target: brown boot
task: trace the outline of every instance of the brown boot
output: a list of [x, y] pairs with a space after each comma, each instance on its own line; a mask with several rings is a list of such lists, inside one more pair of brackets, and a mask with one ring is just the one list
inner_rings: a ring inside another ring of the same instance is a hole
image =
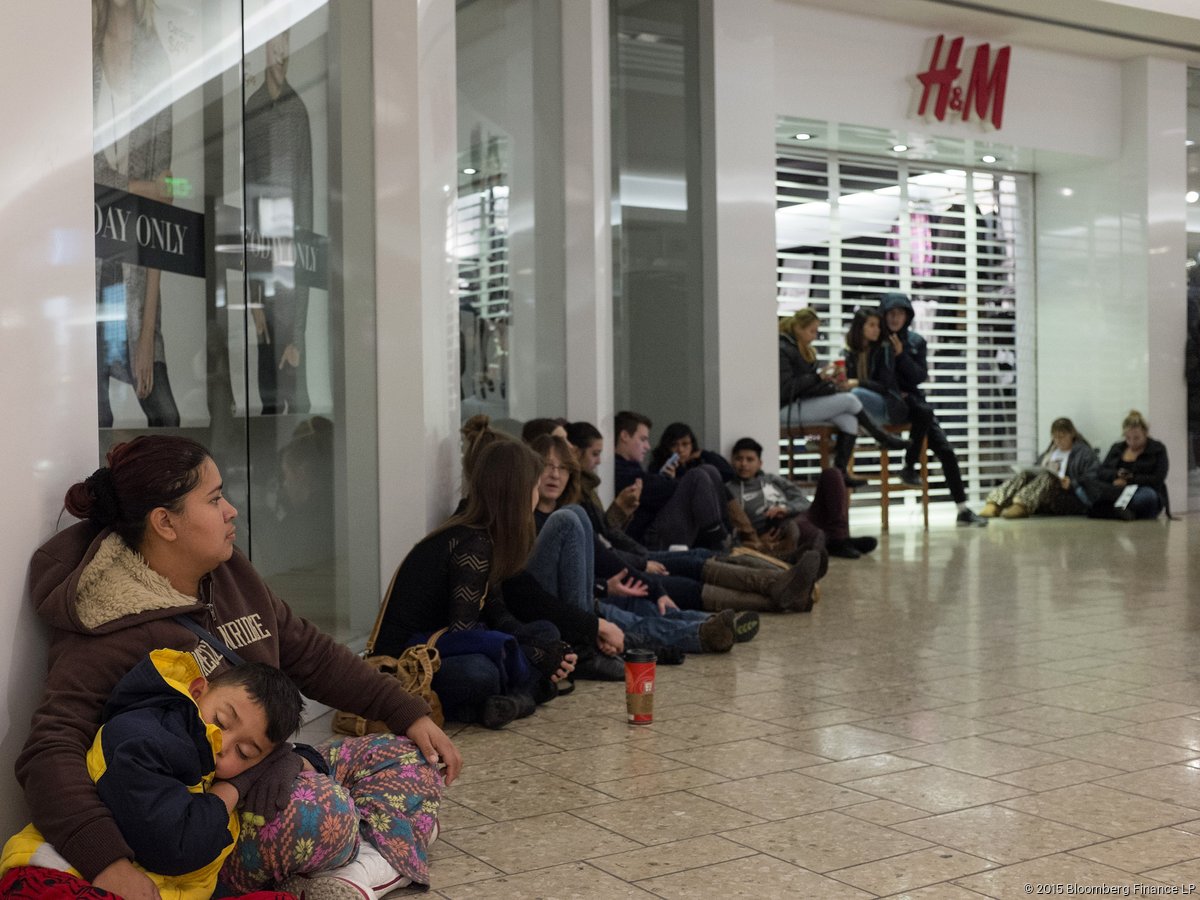
[[808, 551], [802, 554], [797, 564], [784, 571], [775, 571], [722, 564], [709, 560], [705, 562], [702, 572], [703, 580], [707, 583], [739, 591], [760, 594], [769, 600], [771, 609], [778, 611], [811, 608], [812, 589], [817, 580], [821, 564], [821, 554], [816, 551]]
[[715, 612], [725, 610], [767, 612], [779, 611], [769, 598], [759, 593], [737, 590], [712, 584], [703, 584], [701, 593], [702, 609]]

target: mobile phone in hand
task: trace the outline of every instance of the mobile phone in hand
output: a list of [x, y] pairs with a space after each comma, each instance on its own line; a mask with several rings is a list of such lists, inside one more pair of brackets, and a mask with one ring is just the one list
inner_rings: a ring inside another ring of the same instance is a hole
[[675, 452], [668, 458], [659, 471], [660, 474], [664, 473], [665, 471], [674, 467], [679, 463], [680, 459], [679, 453]]

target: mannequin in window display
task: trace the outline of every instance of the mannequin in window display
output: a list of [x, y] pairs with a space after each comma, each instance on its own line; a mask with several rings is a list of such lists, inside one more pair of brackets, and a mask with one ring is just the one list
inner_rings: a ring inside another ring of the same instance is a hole
[[[92, 0], [95, 182], [164, 203], [173, 203], [170, 188], [172, 144], [172, 108], [167, 102], [147, 115], [133, 110], [133, 105], [170, 82], [169, 59], [153, 25], [153, 0]], [[161, 325], [161, 271], [126, 262], [96, 259], [97, 319], [98, 416], [100, 427], [112, 427], [114, 418], [109, 393], [111, 377], [132, 385], [150, 427], [177, 427], [181, 419], [169, 384]]]
[[[245, 154], [246, 218], [253, 242], [283, 236], [288, 244], [298, 229], [311, 230], [313, 223], [312, 144], [308, 112], [303, 102], [286, 80], [291, 43], [286, 31], [266, 41], [266, 79], [247, 101], [245, 109]], [[305, 337], [309, 286], [297, 284], [291, 258], [281, 259], [277, 242], [271, 240], [273, 268], [251, 278], [252, 311], [258, 340], [258, 385], [264, 415], [307, 412], [310, 407], [305, 370]]]

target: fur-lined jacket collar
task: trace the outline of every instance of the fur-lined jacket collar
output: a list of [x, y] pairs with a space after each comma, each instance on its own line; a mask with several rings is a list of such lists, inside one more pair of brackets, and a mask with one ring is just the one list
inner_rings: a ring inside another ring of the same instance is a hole
[[131, 548], [115, 533], [82, 523], [62, 532], [41, 548], [30, 563], [30, 591], [41, 615], [54, 627], [76, 632], [108, 633], [144, 620], [164, 617], [196, 609], [199, 601], [175, 590], [166, 578], [150, 568], [142, 556]]

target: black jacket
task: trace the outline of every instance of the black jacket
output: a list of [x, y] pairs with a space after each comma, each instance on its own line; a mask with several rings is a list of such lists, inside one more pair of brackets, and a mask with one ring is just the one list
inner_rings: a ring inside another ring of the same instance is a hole
[[888, 311], [896, 308], [903, 309], [906, 314], [906, 321], [904, 326], [897, 334], [905, 346], [904, 352], [894, 357], [893, 366], [898, 387], [902, 394], [912, 395], [919, 400], [924, 400], [924, 395], [919, 386], [928, 379], [927, 344], [924, 338], [910, 328], [914, 315], [913, 307], [907, 296], [901, 292], [892, 292], [884, 295], [881, 307], [884, 314], [884, 329], [886, 330], [886, 316]]
[[816, 397], [835, 393], [837, 388], [834, 383], [822, 379], [816, 364], [805, 359], [796, 341], [791, 335], [781, 334], [779, 340], [780, 407], [785, 407], [797, 399]]
[[844, 354], [846, 375], [848, 379], [857, 379], [860, 387], [878, 394], [884, 398], [887, 404], [888, 422], [904, 422], [908, 417], [907, 408], [902, 395], [894, 367], [894, 359], [890, 342], [886, 343], [879, 342], [871, 346], [867, 352], [866, 372], [859, 371], [860, 353], [847, 349]]
[[1153, 438], [1149, 438], [1146, 447], [1137, 459], [1131, 462], [1122, 461], [1122, 456], [1128, 446], [1124, 440], [1114, 443], [1101, 463], [1094, 477], [1084, 482], [1084, 489], [1095, 505], [1111, 505], [1120, 495], [1123, 488], [1113, 484], [1119, 470], [1124, 469], [1132, 473], [1127, 480], [1128, 484], [1143, 485], [1153, 488], [1158, 495], [1169, 517], [1170, 513], [1166, 482], [1169, 466], [1168, 454], [1165, 445]]

